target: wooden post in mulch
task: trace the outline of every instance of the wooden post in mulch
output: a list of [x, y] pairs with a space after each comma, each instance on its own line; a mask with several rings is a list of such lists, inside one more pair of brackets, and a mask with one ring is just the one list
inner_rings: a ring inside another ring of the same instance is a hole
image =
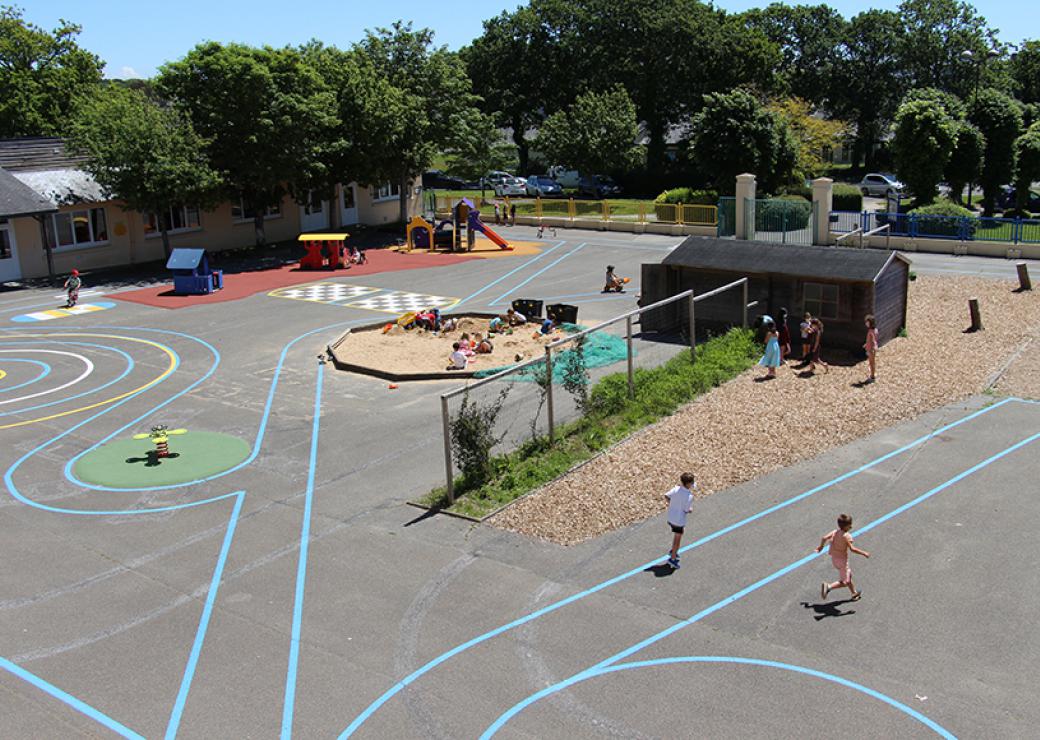
[[971, 297], [968, 302], [971, 319], [971, 325], [969, 331], [974, 332], [983, 330], [983, 326], [980, 313], [979, 302], [977, 298]]
[[1028, 291], [1032, 289], [1031, 281], [1028, 272], [1028, 268], [1026, 263], [1022, 261], [1016, 263], [1016, 267], [1019, 281], [1020, 284], [1019, 291]]

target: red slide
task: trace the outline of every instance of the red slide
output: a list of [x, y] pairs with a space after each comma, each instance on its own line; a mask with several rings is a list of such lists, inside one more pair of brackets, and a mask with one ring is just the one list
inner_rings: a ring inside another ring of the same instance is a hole
[[478, 219], [476, 219], [472, 226], [482, 233], [495, 244], [504, 250], [510, 250], [512, 249], [502, 237], [486, 226], [483, 222]]

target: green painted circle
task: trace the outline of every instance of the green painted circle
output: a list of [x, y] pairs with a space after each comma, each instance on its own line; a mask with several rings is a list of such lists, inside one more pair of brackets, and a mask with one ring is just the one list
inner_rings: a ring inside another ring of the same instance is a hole
[[73, 467], [73, 474], [82, 481], [111, 488], [130, 489], [186, 483], [206, 478], [225, 471], [244, 461], [251, 452], [249, 444], [240, 438], [218, 433], [189, 430], [186, 434], [169, 436], [170, 457], [157, 459], [154, 455], [155, 446], [151, 440], [120, 439], [103, 445], [80, 458]]

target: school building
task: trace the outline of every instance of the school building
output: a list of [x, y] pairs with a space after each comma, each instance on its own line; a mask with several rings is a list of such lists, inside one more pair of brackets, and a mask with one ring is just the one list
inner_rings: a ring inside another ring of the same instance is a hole
[[[67, 152], [61, 139], [38, 137], [0, 140], [0, 282], [48, 276], [47, 249], [49, 245], [55, 274], [66, 274], [73, 268], [86, 270], [163, 260], [163, 247], [156, 214], [128, 211], [118, 199], [108, 198], [83, 166], [83, 159]], [[333, 208], [338, 209], [338, 224], [348, 229], [353, 225], [378, 225], [399, 220], [399, 185], [365, 188], [353, 182], [336, 186], [332, 202], [310, 193], [301, 203], [288, 196], [265, 214], [265, 231], [268, 242], [294, 240], [300, 233], [332, 227]], [[194, 247], [214, 251], [250, 246], [255, 242], [254, 214], [239, 201], [226, 202], [208, 212], [187, 203], [170, 209], [170, 247]], [[417, 188], [410, 193], [409, 213], [417, 212], [420, 202]]]

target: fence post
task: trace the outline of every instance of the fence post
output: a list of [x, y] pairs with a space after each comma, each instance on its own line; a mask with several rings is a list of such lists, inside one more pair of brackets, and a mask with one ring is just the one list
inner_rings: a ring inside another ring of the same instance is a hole
[[830, 217], [833, 210], [833, 179], [824, 177], [820, 177], [812, 181], [812, 217], [814, 226], [812, 232], [814, 245], [827, 246], [831, 245]]
[[684, 220], [683, 205], [681, 202], [676, 205], [676, 223], [679, 225], [684, 225]]
[[536, 213], [535, 214], [537, 218], [541, 218], [542, 214], [542, 201], [540, 196], [537, 196], [535, 203], [535, 209]]
[[646, 224], [646, 204], [640, 200], [639, 205], [639, 222]]
[[1022, 221], [1021, 217], [1016, 217], [1013, 222], [1012, 227], [1012, 244], [1018, 244], [1020, 236], [1022, 229]]
[[445, 469], [446, 475], [446, 488], [449, 505], [454, 504], [455, 500], [454, 495], [453, 467], [451, 449], [450, 426], [448, 404], [448, 400], [447, 396], [441, 395], [442, 426], [444, 442]]
[[601, 201], [602, 207], [602, 217], [604, 221], [610, 221], [610, 213], [609, 202], [606, 200]]
[[627, 365], [627, 374], [629, 397], [635, 398], [634, 377], [633, 348], [632, 316], [628, 316], [626, 320]]
[[553, 392], [553, 370], [551, 348], [546, 346], [545, 350], [546, 358], [546, 402], [548, 429], [548, 436], [550, 444], [554, 441], [554, 415]]
[[[756, 196], [756, 179], [754, 174], [745, 173], [737, 176], [734, 211], [735, 225], [735, 237], [739, 240], [747, 240], [754, 239], [754, 223], [753, 218], [754, 200]], [[751, 229], [748, 228], [750, 217]]]
[[696, 348], [695, 313], [695, 297], [692, 291], [688, 301], [689, 323], [689, 336], [691, 355], [691, 361], [696, 361]]
[[1016, 263], [1017, 274], [1020, 284], [1019, 291], [1028, 291], [1032, 290], [1031, 281], [1028, 272], [1027, 262], [1020, 261]]
[[574, 199], [573, 197], [570, 197], [568, 201], [568, 215], [569, 219], [573, 221], [576, 217], [576, 211]]
[[743, 302], [742, 317], [742, 328], [746, 329], [748, 326], [748, 307], [749, 289], [747, 280], [745, 277], [742, 287]]
[[908, 232], [910, 237], [914, 239], [917, 235], [917, 218], [916, 214], [908, 214], [907, 218], [908, 224]]

